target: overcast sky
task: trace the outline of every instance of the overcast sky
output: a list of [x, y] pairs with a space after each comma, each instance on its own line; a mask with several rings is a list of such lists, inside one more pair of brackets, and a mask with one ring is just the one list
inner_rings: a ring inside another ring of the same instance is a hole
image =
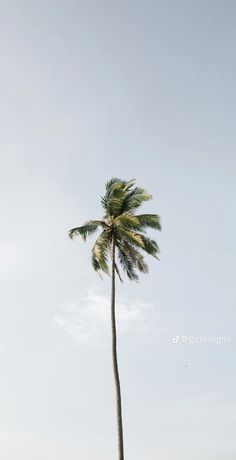
[[[90, 218], [101, 217], [100, 199], [106, 180], [113, 176], [129, 179], [136, 178], [139, 185], [147, 188], [155, 197], [142, 210], [161, 214], [163, 232], [156, 235], [161, 251], [160, 263], [149, 259], [150, 275], [141, 277], [139, 284], [126, 282], [118, 287], [117, 300], [119, 340], [119, 357], [123, 399], [125, 446], [127, 460], [234, 460], [236, 456], [234, 439], [236, 418], [235, 314], [235, 149], [236, 5], [233, 0], [66, 0], [0, 0], [1, 53], [0, 118], [0, 187], [1, 201], [0, 256], [1, 315], [0, 326], [0, 429], [0, 457], [5, 460], [110, 460], [116, 457], [115, 407], [111, 362], [109, 312], [110, 279], [100, 280], [90, 266], [90, 246], [79, 240], [72, 242], [67, 237], [68, 230]], [[227, 343], [173, 343], [177, 336], [227, 337]]]

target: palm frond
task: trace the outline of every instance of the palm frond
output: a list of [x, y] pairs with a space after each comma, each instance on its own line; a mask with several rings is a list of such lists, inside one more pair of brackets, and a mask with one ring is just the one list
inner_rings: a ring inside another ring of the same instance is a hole
[[127, 193], [123, 201], [122, 206], [122, 212], [131, 211], [141, 206], [143, 202], [147, 201], [151, 199], [152, 199], [152, 195], [144, 189], [143, 188], [135, 187]]
[[80, 235], [83, 239], [85, 242], [87, 238], [87, 237], [91, 235], [96, 232], [99, 226], [105, 227], [106, 225], [104, 221], [96, 220], [90, 220], [86, 222], [85, 222], [83, 226], [79, 227], [72, 228], [69, 232], [69, 238], [72, 239], [76, 236]]
[[136, 218], [139, 222], [142, 227], [147, 228], [152, 228], [157, 230], [161, 230], [161, 226], [160, 219], [159, 215], [153, 214], [142, 214], [140, 215], [135, 215]]
[[131, 230], [140, 230], [141, 228], [140, 222], [139, 221], [134, 214], [132, 214], [128, 212], [124, 212], [117, 217], [115, 218], [114, 225], [119, 228], [119, 227], [123, 227], [124, 229]]
[[93, 247], [92, 250], [92, 265], [95, 271], [102, 271], [106, 273], [107, 274], [109, 274], [108, 257], [108, 252], [110, 248], [110, 244], [109, 237], [107, 230], [104, 230], [99, 236], [95, 242]]
[[148, 265], [145, 263], [143, 255], [136, 249], [132, 246], [126, 242], [122, 242], [121, 245], [129, 255], [130, 258], [135, 267], [141, 272], [146, 273], [148, 273]]
[[115, 263], [115, 270], [117, 274], [120, 281], [123, 282], [123, 280], [121, 276], [120, 271], [118, 267], [117, 263]]
[[134, 179], [130, 179], [132, 180], [129, 180], [126, 184], [124, 188], [124, 190], [128, 190], [133, 187], [136, 182], [136, 180]]
[[129, 194], [132, 193], [132, 188], [136, 181], [133, 179], [126, 181], [116, 178], [112, 178], [106, 185], [106, 194], [101, 198], [102, 205], [106, 212], [106, 216], [110, 215], [117, 216], [121, 213], [124, 201]]
[[159, 248], [155, 240], [153, 240], [143, 235], [141, 235], [143, 243], [143, 250], [157, 259], [158, 259], [157, 253], [158, 254], [160, 253]]
[[125, 249], [121, 244], [117, 244], [118, 252], [118, 258], [121, 266], [124, 271], [130, 280], [138, 280], [138, 276], [134, 269], [133, 263], [128, 253]]
[[123, 184], [126, 182], [116, 177], [114, 177], [112, 178], [108, 181], [106, 182], [105, 187], [107, 192], [109, 192], [112, 188], [113, 187], [117, 185], [118, 184]]
[[133, 245], [143, 249], [145, 249], [145, 244], [143, 240], [143, 235], [138, 233], [131, 230], [126, 230], [125, 228], [121, 227], [116, 227], [116, 238], [121, 241], [126, 241]]
[[116, 216], [118, 215], [123, 201], [126, 193], [124, 189], [126, 182], [120, 180], [116, 178], [113, 179], [107, 183], [106, 187], [106, 191], [105, 195], [101, 198], [101, 202], [104, 209], [106, 213], [105, 217], [112, 216]]

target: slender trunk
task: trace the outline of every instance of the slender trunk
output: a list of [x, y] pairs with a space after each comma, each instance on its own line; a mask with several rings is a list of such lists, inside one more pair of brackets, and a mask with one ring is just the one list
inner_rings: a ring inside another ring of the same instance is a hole
[[117, 423], [118, 445], [118, 460], [124, 460], [123, 432], [122, 419], [121, 395], [119, 375], [117, 356], [117, 349], [116, 328], [115, 305], [115, 242], [113, 236], [112, 243], [112, 278], [111, 301], [111, 316], [112, 338], [112, 357], [114, 378], [115, 382], [116, 394], [116, 403]]

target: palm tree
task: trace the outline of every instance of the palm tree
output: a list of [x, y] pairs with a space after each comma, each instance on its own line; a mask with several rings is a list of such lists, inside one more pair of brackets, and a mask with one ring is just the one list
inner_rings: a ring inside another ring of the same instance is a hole
[[119, 460], [124, 460], [123, 430], [122, 417], [121, 392], [117, 356], [116, 316], [115, 307], [115, 281], [116, 273], [121, 282], [120, 266], [130, 280], [138, 280], [137, 270], [143, 273], [148, 273], [148, 267], [144, 260], [142, 251], [158, 259], [159, 249], [157, 243], [146, 235], [146, 228], [161, 230], [160, 217], [155, 214], [137, 214], [136, 210], [141, 206], [143, 202], [150, 200], [152, 197], [145, 189], [135, 186], [135, 180], [126, 181], [116, 178], [112, 178], [106, 185], [106, 192], [101, 201], [105, 214], [102, 220], [90, 220], [85, 222], [83, 226], [74, 228], [69, 231], [69, 236], [72, 240], [75, 236], [80, 235], [85, 242], [87, 237], [95, 233], [101, 227], [101, 232], [95, 242], [92, 249], [92, 265], [95, 271], [100, 273], [104, 272], [109, 275], [109, 258], [111, 261], [111, 318], [112, 340], [112, 355], [113, 369], [116, 393], [117, 428], [118, 436], [118, 456]]

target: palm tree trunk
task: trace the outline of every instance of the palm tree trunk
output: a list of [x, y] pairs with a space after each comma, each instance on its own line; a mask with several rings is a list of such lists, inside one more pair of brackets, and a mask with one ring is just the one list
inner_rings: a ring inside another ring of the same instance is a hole
[[121, 395], [119, 375], [117, 356], [117, 349], [116, 328], [115, 305], [115, 241], [113, 235], [112, 244], [112, 278], [111, 301], [111, 316], [112, 338], [112, 356], [113, 370], [116, 392], [116, 403], [117, 423], [118, 445], [118, 460], [124, 460], [123, 432], [122, 419]]

